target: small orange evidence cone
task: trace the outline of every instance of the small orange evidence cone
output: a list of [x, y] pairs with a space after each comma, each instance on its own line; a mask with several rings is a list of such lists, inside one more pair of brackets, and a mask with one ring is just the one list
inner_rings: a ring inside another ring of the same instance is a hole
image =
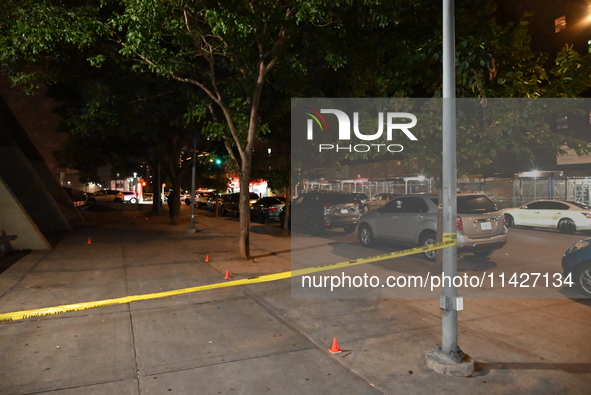
[[327, 350], [332, 353], [334, 353], [333, 354], [342, 352], [342, 351], [339, 347], [338, 342], [336, 337], [333, 338], [332, 347], [329, 349]]
[[206, 255], [205, 262], [210, 262], [210, 260], [209, 255]]
[[231, 279], [232, 277], [230, 276], [230, 272], [228, 271], [226, 271], [226, 273], [224, 277], [224, 279]]
[[92, 244], [92, 243], [90, 236], [87, 240], [87, 244]]

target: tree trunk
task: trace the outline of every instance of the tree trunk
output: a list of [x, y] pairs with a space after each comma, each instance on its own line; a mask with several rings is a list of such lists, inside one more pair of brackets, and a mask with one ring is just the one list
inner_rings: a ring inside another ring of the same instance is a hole
[[173, 185], [173, 189], [170, 193], [168, 198], [169, 212], [170, 220], [170, 224], [177, 225], [177, 219], [180, 209], [180, 192], [179, 188], [180, 186], [180, 181], [175, 181]]
[[245, 154], [242, 162], [241, 171], [239, 176], [240, 184], [240, 197], [239, 201], [240, 223], [239, 254], [243, 259], [250, 259], [250, 207], [249, 203], [250, 199], [250, 192], [249, 188], [251, 179], [252, 159], [252, 153], [245, 150]]

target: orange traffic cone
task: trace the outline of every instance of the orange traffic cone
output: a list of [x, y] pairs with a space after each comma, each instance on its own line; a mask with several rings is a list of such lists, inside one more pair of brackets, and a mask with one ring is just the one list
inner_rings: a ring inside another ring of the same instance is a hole
[[87, 244], [92, 244], [92, 243], [90, 236], [87, 240]]
[[227, 271], [226, 272], [224, 279], [231, 279], [232, 277], [231, 278], [230, 273], [231, 272]]
[[210, 260], [209, 255], [206, 255], [205, 262], [210, 262]]
[[342, 352], [342, 351], [339, 347], [338, 342], [336, 337], [333, 338], [332, 346], [329, 350], [329, 352], [333, 353], [333, 354]]

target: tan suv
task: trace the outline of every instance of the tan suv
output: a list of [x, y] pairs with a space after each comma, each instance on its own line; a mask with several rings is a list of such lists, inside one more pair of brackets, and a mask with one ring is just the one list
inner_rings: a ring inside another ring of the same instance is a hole
[[[370, 246], [378, 239], [402, 244], [415, 245], [424, 245], [433, 244], [436, 239], [437, 224], [438, 198], [434, 195], [401, 195], [377, 210], [371, 211], [361, 217], [358, 227], [358, 237], [363, 245]], [[495, 250], [503, 247], [507, 241], [507, 229], [504, 222], [504, 215], [489, 198], [483, 194], [457, 194], [457, 246], [459, 251], [471, 252], [480, 257], [490, 256]], [[436, 256], [436, 251], [427, 251], [423, 253], [428, 260], [434, 260]]]

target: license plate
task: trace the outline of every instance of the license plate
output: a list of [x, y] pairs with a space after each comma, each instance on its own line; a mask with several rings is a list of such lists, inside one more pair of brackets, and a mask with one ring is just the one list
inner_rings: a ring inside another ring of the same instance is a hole
[[481, 225], [481, 230], [491, 230], [492, 228], [492, 224], [489, 222], [482, 222]]
[[349, 210], [348, 212], [348, 209], [341, 209], [341, 214], [348, 214]]

